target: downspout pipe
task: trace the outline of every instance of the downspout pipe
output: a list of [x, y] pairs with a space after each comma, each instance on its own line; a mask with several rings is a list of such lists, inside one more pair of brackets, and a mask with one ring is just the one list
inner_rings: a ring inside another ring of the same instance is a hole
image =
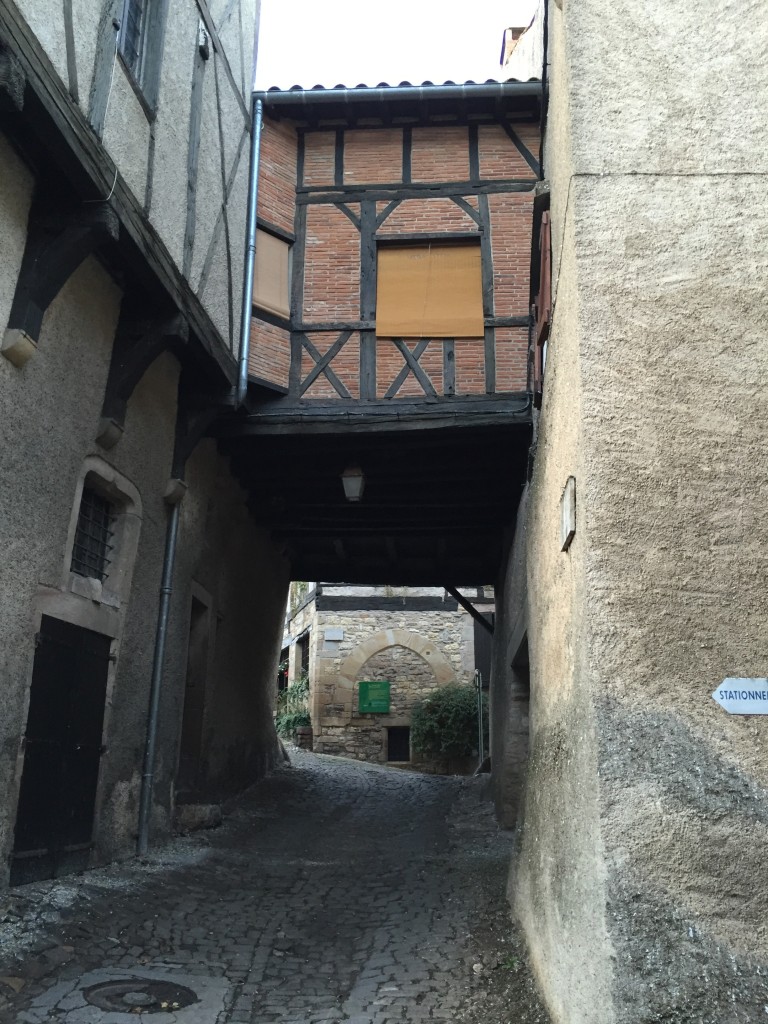
[[239, 358], [239, 371], [235, 399], [235, 409], [240, 408], [244, 403], [247, 391], [254, 276], [257, 230], [258, 185], [263, 112], [263, 102], [255, 93], [252, 99], [252, 122], [248, 189], [245, 258]]
[[146, 855], [149, 844], [149, 834], [156, 756], [159, 711], [172, 590], [173, 574], [178, 536], [180, 512], [180, 501], [169, 507], [166, 534], [152, 670], [149, 708], [141, 784], [137, 846], [138, 856]]

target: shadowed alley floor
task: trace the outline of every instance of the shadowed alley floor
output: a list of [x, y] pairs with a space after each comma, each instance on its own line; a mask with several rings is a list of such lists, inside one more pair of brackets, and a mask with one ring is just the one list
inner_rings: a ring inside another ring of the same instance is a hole
[[[29, 1024], [129, 1024], [138, 1020], [184, 1024], [335, 1024], [390, 1024], [395, 1021], [539, 1024], [547, 1019], [538, 1003], [519, 940], [513, 933], [504, 896], [512, 836], [497, 830], [489, 804], [482, 799], [484, 780], [434, 777], [294, 751], [292, 762], [241, 798], [221, 829], [180, 839], [153, 853], [146, 864], [131, 862], [76, 877], [18, 888], [0, 898], [0, 1021]], [[167, 1007], [141, 1010], [141, 994], [151, 981]], [[184, 1008], [181, 994], [190, 989], [197, 1001]]]

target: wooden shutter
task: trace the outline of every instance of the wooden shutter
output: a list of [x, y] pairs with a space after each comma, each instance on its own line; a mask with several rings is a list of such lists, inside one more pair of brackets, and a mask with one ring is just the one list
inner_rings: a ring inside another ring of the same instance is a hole
[[290, 247], [289, 243], [262, 230], [257, 230], [253, 301], [256, 306], [286, 318], [290, 316], [289, 277]]
[[480, 245], [428, 243], [424, 245], [402, 246], [380, 246], [378, 255], [376, 334], [382, 337], [422, 337], [429, 338], [452, 337], [482, 337], [484, 333]]

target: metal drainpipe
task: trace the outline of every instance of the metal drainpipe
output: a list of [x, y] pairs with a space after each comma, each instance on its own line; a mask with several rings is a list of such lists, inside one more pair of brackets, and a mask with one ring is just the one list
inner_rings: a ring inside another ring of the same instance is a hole
[[239, 375], [236, 393], [235, 408], [239, 408], [244, 402], [247, 390], [249, 353], [250, 347], [250, 331], [252, 314], [253, 283], [256, 247], [259, 167], [263, 112], [263, 101], [255, 96], [252, 99], [252, 124], [248, 189], [247, 229], [246, 240], [239, 362]]
[[166, 535], [152, 671], [149, 709], [141, 785], [138, 829], [137, 852], [140, 857], [147, 853], [149, 841], [149, 829], [152, 801], [155, 765], [159, 709], [169, 617], [173, 576], [180, 512], [180, 501], [169, 507]]

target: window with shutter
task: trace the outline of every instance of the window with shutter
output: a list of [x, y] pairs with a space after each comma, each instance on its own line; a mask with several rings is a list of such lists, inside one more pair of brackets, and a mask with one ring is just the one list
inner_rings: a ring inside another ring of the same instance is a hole
[[436, 338], [482, 337], [484, 330], [481, 267], [481, 252], [479, 244], [434, 243], [406, 245], [380, 245], [378, 254], [376, 333], [381, 337], [413, 337]]
[[290, 314], [290, 243], [258, 228], [256, 244], [253, 301], [254, 305], [271, 313], [288, 318]]

